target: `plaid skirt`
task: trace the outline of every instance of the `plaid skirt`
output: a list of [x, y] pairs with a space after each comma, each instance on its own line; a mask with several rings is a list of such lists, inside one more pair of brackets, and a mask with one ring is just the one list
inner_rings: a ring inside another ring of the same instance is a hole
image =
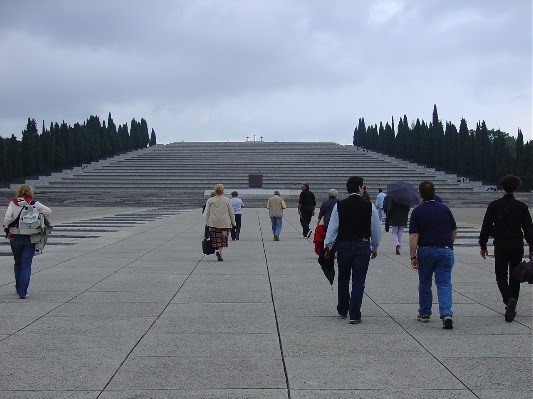
[[209, 227], [209, 232], [211, 239], [211, 243], [212, 247], [217, 248], [224, 247], [228, 247], [228, 236], [230, 229], [228, 228], [221, 228]]

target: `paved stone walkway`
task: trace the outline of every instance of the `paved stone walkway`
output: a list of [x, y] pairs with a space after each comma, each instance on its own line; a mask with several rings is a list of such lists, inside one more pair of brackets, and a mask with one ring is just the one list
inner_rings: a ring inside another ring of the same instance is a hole
[[531, 286], [523, 285], [515, 323], [504, 323], [503, 308], [493, 275], [493, 260], [480, 259], [476, 242], [483, 211], [453, 210], [460, 226], [453, 279], [454, 295], [454, 330], [444, 330], [436, 317], [426, 324], [417, 322], [417, 274], [410, 268], [406, 233], [402, 256], [395, 255], [389, 236], [385, 234], [378, 258], [371, 262], [362, 309], [363, 323], [354, 326], [336, 316], [336, 281], [332, 289], [319, 268], [311, 240], [302, 237], [296, 209], [287, 209], [280, 242], [273, 241], [267, 209], [244, 209], [241, 238], [223, 252], [224, 263], [200, 253], [203, 221], [199, 210], [155, 212], [144, 209], [104, 208], [66, 208], [54, 210], [53, 218], [56, 228], [44, 253], [35, 256], [28, 300], [19, 300], [15, 293], [10, 249], [5, 241], [0, 246], [0, 398], [88, 399], [163, 398], [292, 398], [302, 399], [377, 398], [532, 398], [533, 295]]

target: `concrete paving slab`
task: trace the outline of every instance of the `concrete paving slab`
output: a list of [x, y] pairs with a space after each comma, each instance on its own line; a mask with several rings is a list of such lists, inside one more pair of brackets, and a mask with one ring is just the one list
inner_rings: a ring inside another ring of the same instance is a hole
[[[447, 389], [464, 389], [463, 384], [438, 361], [430, 355], [416, 355], [397, 357], [392, 357], [377, 353], [375, 354], [360, 354], [356, 356], [319, 356], [313, 355], [286, 358], [287, 367], [289, 380], [293, 389], [335, 389], [339, 387], [346, 389]], [[331, 372], [334, 370], [342, 370], [343, 372]]]
[[227, 389], [244, 388], [255, 389], [259, 388], [268, 389], [282, 389], [287, 386], [280, 357], [275, 356], [219, 357], [154, 357], [149, 357], [131, 357], [121, 368], [109, 385], [109, 389]]
[[425, 399], [429, 398], [450, 399], [472, 399], [477, 398], [475, 394], [465, 389], [453, 389], [444, 390], [424, 389], [414, 390], [416, 389], [403, 390], [381, 389], [364, 389], [342, 390], [309, 390], [291, 389], [291, 398], [296, 399], [387, 399]]
[[528, 391], [508, 390], [494, 389], [489, 390], [475, 390], [473, 391], [479, 399], [500, 399], [504, 398], [523, 399], [531, 399], [533, 396], [533, 388]]
[[131, 332], [135, 332], [139, 338], [146, 332], [156, 319], [156, 317], [104, 317], [100, 315], [96, 316], [70, 317], [62, 317], [46, 316], [39, 319], [28, 325], [24, 328], [24, 332], [39, 334], [97, 334], [104, 333], [116, 336], [117, 340], [121, 339], [121, 334]]
[[207, 357], [212, 356], [229, 357], [233, 356], [238, 357], [247, 356], [254, 354], [263, 356], [279, 351], [279, 342], [277, 333], [263, 334], [265, 333], [251, 334], [235, 333], [231, 334], [225, 333], [185, 333], [181, 334], [165, 333], [161, 334], [157, 333], [148, 332], [137, 346], [132, 354], [134, 356], [176, 356]]
[[220, 389], [177, 389], [155, 390], [121, 390], [117, 391], [107, 390], [98, 398], [103, 399], [143, 399], [147, 398], [156, 399], [232, 399], [236, 398], [251, 399], [275, 399], [287, 397], [287, 389], [283, 388], [279, 389]]
[[463, 357], [459, 358], [453, 357], [446, 357], [441, 359], [442, 363], [452, 372], [456, 375], [460, 376], [462, 382], [471, 390], [489, 390], [487, 389], [503, 390], [531, 391], [531, 377], [533, 373], [531, 358], [520, 358], [516, 359], [511, 357], [504, 358], [500, 357]]

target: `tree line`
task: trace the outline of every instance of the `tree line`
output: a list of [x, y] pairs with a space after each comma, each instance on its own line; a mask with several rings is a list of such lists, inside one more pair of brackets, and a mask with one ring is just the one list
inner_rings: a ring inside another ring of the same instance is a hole
[[9, 138], [0, 138], [0, 183], [3, 185], [41, 175], [48, 175], [55, 171], [59, 171], [106, 158], [122, 153], [151, 146], [156, 145], [156, 135], [153, 128], [149, 136], [147, 123], [143, 118], [139, 123], [133, 118], [128, 129], [128, 124], [121, 124], [117, 128], [109, 112], [107, 122], [101, 122], [98, 116], [91, 116], [82, 124], [76, 123], [72, 126], [62, 123], [51, 123], [48, 130], [43, 123], [40, 135], [35, 119], [28, 118], [27, 126], [22, 132], [22, 140], [13, 135]]
[[409, 124], [405, 115], [398, 121], [397, 132], [395, 132], [394, 118], [385, 124], [366, 126], [364, 118], [360, 118], [353, 134], [353, 145], [424, 165], [473, 180], [480, 180], [485, 184], [496, 184], [502, 176], [509, 174], [520, 176], [523, 183], [522, 190], [533, 190], [533, 140], [524, 143], [524, 137], [520, 128], [516, 138], [500, 130], [488, 129], [484, 121], [478, 122], [475, 129], [469, 129], [465, 118], [461, 119], [458, 130], [452, 122], [446, 122], [445, 127], [438, 117], [437, 106], [434, 105], [431, 123], [419, 119]]

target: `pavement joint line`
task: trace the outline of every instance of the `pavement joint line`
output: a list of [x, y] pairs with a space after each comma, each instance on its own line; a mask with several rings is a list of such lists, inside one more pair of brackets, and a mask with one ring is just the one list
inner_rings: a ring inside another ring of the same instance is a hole
[[438, 358], [430, 351], [411, 333], [403, 326], [389, 313], [365, 292], [363, 294], [379, 308], [395, 323], [408, 335], [422, 348], [436, 361], [445, 369], [458, 381], [473, 395], [477, 398], [482, 399], [474, 393], [472, 389], [467, 386], [464, 382]]
[[[99, 399], [102, 394], [106, 391], [106, 389], [112, 381], [133, 352], [148, 333], [161, 316], [168, 308], [176, 296], [187, 281], [191, 276], [198, 266], [202, 261], [206, 255], [204, 253], [200, 258], [174, 294], [172, 296], [168, 302], [142, 335], [132, 347], [128, 354], [124, 358], [115, 371], [111, 376], [96, 398]], [[192, 227], [183, 231], [167, 240], [163, 242], [158, 246], [147, 252], [140, 257], [138, 259], [147, 254], [152, 252], [163, 245], [173, 240], [178, 236], [190, 230]]]
[[[471, 300], [475, 303], [485, 308], [495, 312], [503, 316], [505, 314], [501, 312], [494, 309], [489, 306], [482, 303], [457, 290], [452, 288], [452, 291], [457, 294], [461, 295]], [[410, 266], [404, 264], [393, 256], [384, 254], [382, 255], [394, 261], [400, 265], [406, 268], [410, 269], [414, 271]], [[490, 273], [490, 271], [481, 267], [476, 266], [472, 265], [468, 265], [484, 272]], [[533, 330], [533, 328], [517, 320], [514, 321], [530, 330]]]
[[[94, 249], [77, 255], [51, 266], [40, 270], [33, 273], [33, 271], [31, 275], [36, 275], [42, 272], [53, 268], [65, 263], [86, 255], [123, 241], [127, 240], [131, 238], [145, 233], [158, 228], [167, 224], [174, 223], [171, 221], [142, 231], [135, 234], [129, 235], [127, 237], [117, 240]], [[10, 282], [0, 285], [1, 288], [8, 285], [13, 284], [14, 281], [10, 281]], [[82, 239], [87, 237], [78, 237]], [[132, 226], [126, 226], [129, 227], [134, 227]], [[195, 226], [194, 224], [191, 228]], [[200, 222], [196, 223], [199, 224]]]
[[290, 385], [283, 347], [279, 325], [278, 317], [276, 308], [271, 279], [268, 261], [267, 252], [266, 254], [265, 244], [262, 226], [259, 212], [257, 209], [256, 214], [259, 226], [259, 230], [263, 251], [268, 279], [270, 289], [271, 301], [272, 303], [277, 332], [280, 351], [283, 368], [286, 382], [287, 391], [288, 399], [291, 399]]
[[[6, 334], [4, 338], [0, 339], [0, 343], [1, 342], [20, 332], [31, 325], [48, 315], [52, 312], [75, 299], [88, 291], [108, 278], [114, 275], [120, 271], [124, 269], [134, 262], [140, 259], [146, 255], [154, 251], [158, 248], [179, 236], [195, 227], [197, 225], [193, 225], [186, 229], [173, 236], [168, 240], [163, 242], [159, 245], [144, 253], [138, 257], [132, 260], [120, 268], [96, 282], [85, 290], [79, 293], [68, 300], [60, 304], [42, 315], [26, 325], [22, 327], [16, 331], [10, 334]], [[37, 274], [43, 271], [48, 270], [69, 261], [85, 255], [99, 250], [113, 244], [117, 243], [159, 227], [160, 226], [156, 226], [140, 233], [134, 234], [120, 240], [110, 243], [98, 248], [79, 255], [59, 263], [48, 268], [42, 269], [35, 273], [32, 273], [32, 275]], [[13, 282], [2, 285], [2, 287], [11, 284]], [[198, 263], [204, 258], [202, 257]], [[172, 298], [178, 293], [176, 292]], [[168, 303], [165, 308], [165, 310], [168, 306]], [[185, 281], [188, 279], [189, 275]]]

